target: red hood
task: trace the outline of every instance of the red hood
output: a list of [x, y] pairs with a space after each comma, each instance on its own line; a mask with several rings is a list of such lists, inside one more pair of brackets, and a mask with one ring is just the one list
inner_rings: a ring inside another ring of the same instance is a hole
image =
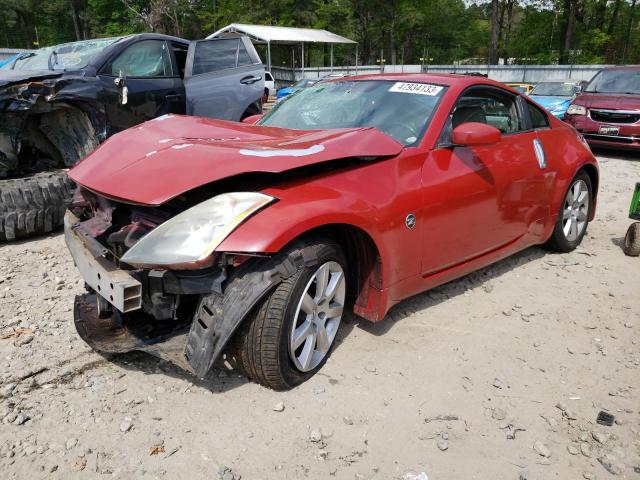
[[573, 102], [580, 105], [584, 105], [589, 108], [623, 110], [640, 110], [640, 95], [624, 94], [603, 94], [583, 93]]
[[145, 123], [113, 136], [74, 168], [68, 174], [75, 182], [101, 194], [139, 204], [158, 205], [191, 189], [225, 178], [248, 172], [265, 172], [276, 173], [326, 161], [351, 157], [390, 157], [401, 153], [403, 146], [387, 135], [373, 128], [300, 131], [185, 116], [169, 115]]

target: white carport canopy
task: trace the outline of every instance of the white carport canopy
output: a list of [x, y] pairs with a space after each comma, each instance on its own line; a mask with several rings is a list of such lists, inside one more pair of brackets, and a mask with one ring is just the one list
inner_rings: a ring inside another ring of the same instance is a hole
[[[247, 35], [255, 43], [267, 44], [267, 59], [268, 69], [271, 70], [271, 44], [289, 45], [302, 44], [302, 68], [304, 71], [304, 43], [326, 43], [331, 45], [331, 68], [333, 65], [333, 44], [357, 44], [357, 42], [325, 30], [317, 29], [285, 27], [261, 25], [251, 25], [235, 23], [227, 26], [211, 34], [207, 38], [223, 37], [232, 34], [238, 34]], [[357, 49], [356, 51], [356, 63], [357, 61]]]

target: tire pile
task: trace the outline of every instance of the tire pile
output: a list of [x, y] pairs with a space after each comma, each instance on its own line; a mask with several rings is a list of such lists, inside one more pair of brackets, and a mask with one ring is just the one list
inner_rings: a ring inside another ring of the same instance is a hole
[[68, 177], [66, 171], [60, 170], [51, 172], [39, 173], [26, 177], [15, 179], [0, 180], [0, 241], [9, 241], [26, 237], [50, 232], [63, 224], [66, 202], [70, 199], [74, 189], [74, 184]]

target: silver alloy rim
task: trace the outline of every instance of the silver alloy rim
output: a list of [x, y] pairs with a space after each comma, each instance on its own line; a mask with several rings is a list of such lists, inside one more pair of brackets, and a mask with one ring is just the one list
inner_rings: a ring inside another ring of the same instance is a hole
[[302, 296], [298, 303], [293, 322], [290, 335], [290, 356], [296, 368], [302, 372], [307, 372], [317, 367], [327, 355], [334, 340], [343, 314], [346, 290], [346, 283], [344, 271], [340, 263], [329, 261], [320, 266], [312, 276], [305, 288]]
[[571, 242], [577, 240], [586, 227], [588, 219], [589, 207], [589, 193], [587, 185], [583, 180], [577, 180], [570, 188], [565, 199], [563, 213], [563, 231], [566, 239]]

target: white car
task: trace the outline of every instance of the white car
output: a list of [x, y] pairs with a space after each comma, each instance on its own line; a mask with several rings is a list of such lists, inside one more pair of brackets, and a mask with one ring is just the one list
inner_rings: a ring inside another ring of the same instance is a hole
[[276, 95], [275, 81], [273, 76], [272, 76], [271, 72], [267, 71], [265, 71], [265, 80], [264, 84], [265, 92], [265, 96], [267, 97]]

